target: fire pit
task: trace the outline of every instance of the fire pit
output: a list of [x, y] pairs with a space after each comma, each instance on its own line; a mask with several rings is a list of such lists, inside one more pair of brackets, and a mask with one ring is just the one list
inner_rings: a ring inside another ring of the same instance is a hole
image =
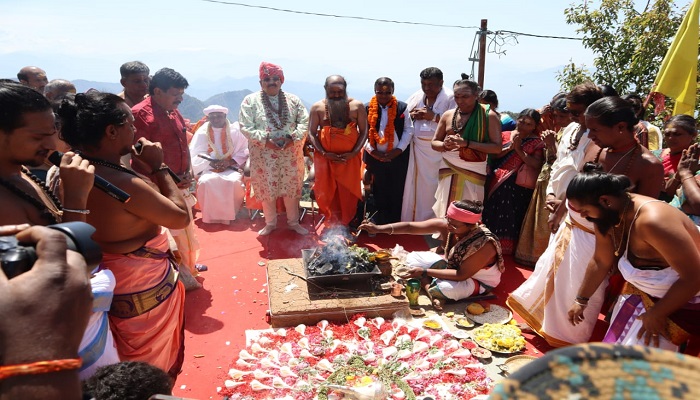
[[342, 283], [366, 280], [382, 274], [375, 260], [375, 254], [365, 248], [354, 245], [348, 247], [346, 241], [342, 238], [334, 238], [327, 241], [326, 245], [311, 249], [302, 249], [302, 259], [307, 280], [320, 285], [332, 285]]

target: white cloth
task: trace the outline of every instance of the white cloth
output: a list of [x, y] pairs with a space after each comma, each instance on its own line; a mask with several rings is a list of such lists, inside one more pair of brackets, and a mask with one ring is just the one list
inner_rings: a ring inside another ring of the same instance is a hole
[[[476, 272], [472, 277], [462, 281], [447, 280], [435, 278], [433, 283], [445, 297], [457, 301], [484, 292], [488, 289], [480, 284], [479, 293], [474, 293], [477, 286], [477, 281], [490, 287], [496, 287], [500, 282], [502, 273], [496, 265], [496, 263], [488, 268], [482, 269]], [[442, 256], [430, 251], [415, 251], [408, 254], [405, 261], [406, 265], [413, 267], [419, 267], [427, 270], [439, 262], [446, 262]]]
[[[231, 169], [221, 172], [215, 172], [211, 170], [210, 161], [197, 156], [203, 154], [215, 159], [219, 159], [218, 155], [224, 154], [221, 138], [221, 129], [213, 129], [214, 136], [213, 146], [209, 152], [210, 145], [208, 131], [210, 123], [205, 123], [195, 133], [190, 144], [190, 151], [194, 173], [198, 176], [197, 191], [197, 198], [202, 211], [202, 222], [207, 223], [227, 223], [235, 219], [245, 197], [245, 190], [242, 173]], [[227, 134], [230, 158], [240, 165], [244, 165], [248, 157], [248, 141], [240, 131], [238, 121], [227, 125]]]
[[[413, 122], [413, 134], [409, 162], [403, 196], [401, 221], [424, 221], [435, 217], [432, 208], [435, 202], [435, 195], [438, 185], [440, 165], [442, 161], [442, 154], [432, 149], [431, 142], [438, 124], [432, 121], [419, 120]], [[444, 87], [437, 97], [432, 109], [436, 113], [443, 115], [445, 111], [456, 107], [451, 90]], [[407, 99], [407, 113], [416, 108], [424, 107], [425, 94], [420, 90]]]
[[[413, 134], [413, 123], [407, 110], [404, 114], [404, 127], [400, 141], [395, 130], [393, 134], [394, 138], [393, 142], [394, 144], [394, 148], [399, 148], [404, 152], [410, 143], [411, 143]], [[388, 107], [379, 105], [381, 109], [380, 125], [378, 133], [381, 139], [385, 137], [384, 131], [388, 123]], [[386, 152], [388, 148], [388, 141], [387, 143], [381, 144], [377, 143], [377, 151]], [[369, 152], [373, 151], [374, 149], [371, 145], [369, 139], [365, 145], [365, 150]]]
[[[465, 182], [461, 193], [457, 194], [454, 198], [450, 198], [453, 180], [458, 176], [453, 174], [439, 180], [435, 195], [435, 202], [432, 208], [434, 213], [438, 217], [442, 217], [446, 215], [447, 209], [452, 201], [466, 199], [473, 200], [484, 201], [485, 193], [484, 185], [474, 183], [468, 180]], [[440, 169], [449, 168], [446, 161], [455, 166], [485, 176], [487, 172], [487, 164], [486, 160], [479, 162], [471, 162], [465, 161], [459, 158], [459, 153], [455, 151], [451, 151], [442, 153], [443, 158], [440, 165]]]
[[[516, 312], [539, 334], [545, 338], [550, 345], [557, 347], [588, 342], [592, 333], [603, 303], [607, 280], [601, 284], [590, 298], [588, 305], [584, 311], [584, 321], [574, 327], [568, 320], [568, 310], [573, 303], [595, 249], [595, 236], [592, 229], [592, 224], [573, 211], [569, 210], [569, 215], [559, 228], [556, 234], [551, 236], [548, 247], [538, 260], [531, 276], [508, 297], [507, 304]], [[583, 226], [587, 231], [578, 226]]]
[[571, 123], [565, 128], [560, 141], [557, 147], [557, 157], [551, 167], [550, 178], [547, 188], [547, 194], [553, 194], [559, 199], [564, 199], [569, 182], [580, 172], [585, 158], [586, 148], [590, 145], [591, 140], [588, 136], [588, 129], [582, 135], [577, 148], [574, 152], [568, 148], [581, 127], [578, 123]]
[[85, 380], [92, 376], [99, 367], [120, 362], [108, 321], [107, 313], [110, 309], [116, 283], [113, 273], [108, 270], [102, 270], [94, 274], [90, 281], [93, 295], [93, 306], [89, 321], [79, 347], [79, 355], [84, 360], [79, 372], [79, 379]]
[[[644, 304], [640, 301], [635, 308], [630, 318], [625, 322], [625, 326], [617, 339], [614, 343], [625, 345], [645, 345], [644, 341], [645, 337], [638, 339], [637, 336], [640, 329], [643, 325], [642, 321], [637, 319], [638, 316], [645, 312]], [[625, 304], [632, 295], [620, 295], [617, 300], [614, 307], [611, 320], [611, 326], [615, 323], [620, 316], [620, 312]], [[663, 336], [659, 336], [659, 348], [665, 350], [677, 352], [679, 348]], [[603, 342], [612, 342], [612, 340], [603, 340]], [[610, 332], [608, 330], [607, 337]]]
[[218, 105], [210, 105], [203, 110], [203, 113], [208, 116], [210, 113], [215, 112], [219, 112], [224, 114], [228, 114], [229, 110], [226, 107]]

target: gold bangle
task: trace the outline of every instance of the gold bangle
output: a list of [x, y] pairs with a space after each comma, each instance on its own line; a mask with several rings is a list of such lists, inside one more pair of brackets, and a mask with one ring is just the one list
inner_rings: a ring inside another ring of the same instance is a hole
[[390, 224], [391, 232], [388, 234], [393, 235], [394, 233], [394, 228], [393, 224]]

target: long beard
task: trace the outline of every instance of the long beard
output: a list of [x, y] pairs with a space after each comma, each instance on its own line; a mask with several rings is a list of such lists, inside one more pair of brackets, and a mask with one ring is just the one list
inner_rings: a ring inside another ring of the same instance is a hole
[[350, 121], [348, 102], [347, 96], [339, 99], [326, 99], [328, 106], [329, 116], [333, 126], [339, 128], [345, 128]]
[[612, 227], [620, 221], [620, 216], [619, 212], [612, 210], [606, 208], [600, 207], [601, 214], [601, 218], [594, 218], [586, 217], [587, 220], [594, 223], [602, 234], [606, 234]]

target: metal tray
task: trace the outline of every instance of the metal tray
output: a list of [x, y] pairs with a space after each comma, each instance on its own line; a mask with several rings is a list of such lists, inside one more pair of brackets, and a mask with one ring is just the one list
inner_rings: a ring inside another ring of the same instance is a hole
[[377, 265], [374, 265], [373, 271], [364, 273], [344, 274], [314, 276], [310, 276], [308, 270], [307, 265], [308, 259], [312, 256], [315, 251], [314, 249], [302, 249], [302, 258], [305, 276], [308, 281], [323, 286], [328, 286], [361, 281], [366, 281], [373, 277], [381, 276], [381, 272]]

